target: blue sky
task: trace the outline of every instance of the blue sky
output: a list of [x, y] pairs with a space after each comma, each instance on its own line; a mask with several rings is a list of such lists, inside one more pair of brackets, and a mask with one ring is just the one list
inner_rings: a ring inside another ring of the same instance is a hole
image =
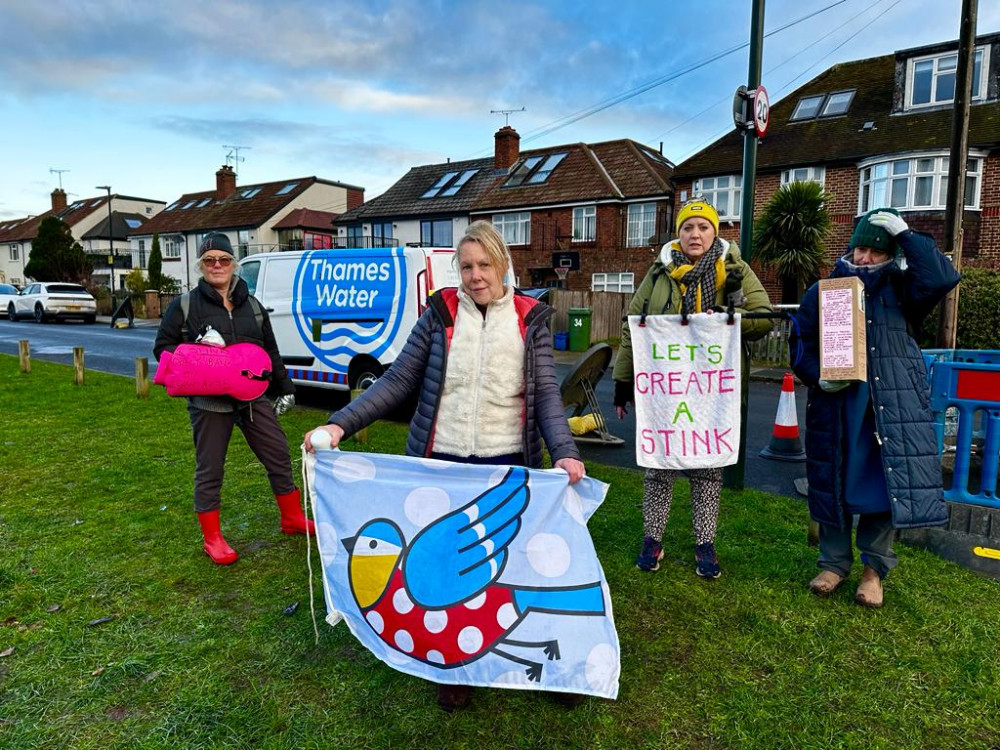
[[[290, 0], [280, 3], [257, 0], [161, 0], [154, 4], [122, 0], [0, 0], [0, 28], [5, 29], [5, 48], [0, 60], [0, 98], [5, 116], [0, 219], [40, 213], [48, 208], [59, 168], [70, 199], [100, 194], [93, 186], [110, 184], [115, 193], [172, 201], [182, 193], [214, 188], [214, 172], [225, 160], [224, 144], [248, 146], [238, 167], [240, 185], [312, 175], [364, 186], [369, 199], [384, 190], [413, 165], [491, 154], [493, 134], [504, 120], [489, 110], [527, 107], [509, 121], [523, 135], [522, 148], [627, 137], [658, 147], [676, 163], [731, 128], [731, 97], [747, 76], [747, 49], [742, 49], [592, 116], [531, 140], [530, 136], [567, 116], [656, 79], [669, 76], [748, 41], [751, 0], [704, 0], [699, 3], [649, 2], [497, 2]], [[845, 0], [831, 9], [765, 39], [763, 82], [774, 101], [835, 63], [958, 38], [961, 0]], [[766, 0], [765, 30], [770, 32], [832, 4], [837, 0]], [[979, 34], [1000, 31], [1000, 3], [979, 1]]]

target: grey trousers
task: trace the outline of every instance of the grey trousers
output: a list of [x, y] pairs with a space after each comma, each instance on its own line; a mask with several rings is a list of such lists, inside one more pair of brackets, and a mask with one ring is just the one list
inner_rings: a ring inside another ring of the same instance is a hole
[[225, 460], [231, 436], [235, 425], [240, 428], [250, 448], [266, 469], [273, 493], [280, 496], [296, 489], [292, 472], [290, 454], [285, 435], [278, 423], [270, 403], [266, 398], [261, 398], [243, 405], [233, 412], [216, 412], [189, 406], [196, 456], [196, 466], [194, 486], [194, 507], [198, 513], [216, 510], [220, 507]]
[[[873, 514], [860, 514], [856, 534], [856, 544], [861, 553], [862, 562], [873, 568], [881, 578], [885, 578], [891, 569], [898, 565], [898, 559], [892, 548], [894, 531], [890, 512]], [[852, 531], [852, 516], [846, 515], [843, 529], [820, 523], [819, 557], [817, 566], [825, 570], [830, 570], [845, 577], [849, 574], [853, 562]]]

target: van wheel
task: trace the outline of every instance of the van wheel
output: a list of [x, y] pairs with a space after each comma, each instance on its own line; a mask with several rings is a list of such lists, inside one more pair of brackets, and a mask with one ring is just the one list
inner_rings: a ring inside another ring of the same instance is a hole
[[365, 390], [374, 384], [384, 371], [381, 365], [375, 359], [358, 359], [351, 363], [348, 378], [349, 386], [351, 390]]

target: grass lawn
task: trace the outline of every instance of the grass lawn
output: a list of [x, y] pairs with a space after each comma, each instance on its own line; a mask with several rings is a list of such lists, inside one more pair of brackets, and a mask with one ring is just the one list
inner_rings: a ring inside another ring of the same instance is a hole
[[[332, 629], [321, 621], [317, 645], [309, 612], [305, 538], [282, 536], [265, 475], [238, 434], [231, 444], [223, 503], [223, 530], [242, 558], [228, 569], [214, 566], [204, 554], [192, 504], [193, 450], [185, 405], [156, 387], [149, 401], [136, 401], [132, 380], [88, 371], [85, 386], [73, 386], [71, 367], [34, 361], [30, 375], [19, 374], [16, 357], [0, 356], [0, 748], [475, 748], [996, 748], [1000, 742], [1000, 586], [922, 551], [899, 546], [901, 565], [888, 582], [884, 611], [864, 611], [852, 602], [857, 577], [828, 601], [807, 593], [817, 553], [806, 545], [806, 513], [802, 501], [749, 491], [724, 495], [718, 543], [724, 576], [710, 583], [694, 574], [687, 485], [680, 486], [665, 544], [666, 557], [658, 574], [642, 574], [632, 565], [641, 536], [641, 472], [591, 465], [589, 472], [612, 485], [607, 499], [590, 524], [611, 588], [622, 649], [622, 683], [619, 701], [589, 700], [572, 711], [538, 693], [479, 689], [470, 709], [449, 716], [435, 707], [433, 686], [396, 672], [373, 658], [342, 625]], [[401, 452], [406, 427], [381, 423], [370, 430], [369, 451]], [[298, 407], [281, 419], [293, 445], [326, 414]], [[282, 613], [293, 602], [302, 602], [292, 615]]]

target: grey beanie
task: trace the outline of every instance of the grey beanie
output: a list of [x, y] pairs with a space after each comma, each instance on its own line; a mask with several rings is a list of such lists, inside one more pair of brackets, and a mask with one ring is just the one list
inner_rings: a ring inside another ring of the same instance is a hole
[[234, 255], [230, 239], [225, 234], [214, 232], [206, 235], [203, 239], [198, 249], [198, 257], [200, 257], [210, 250], [215, 250]]

